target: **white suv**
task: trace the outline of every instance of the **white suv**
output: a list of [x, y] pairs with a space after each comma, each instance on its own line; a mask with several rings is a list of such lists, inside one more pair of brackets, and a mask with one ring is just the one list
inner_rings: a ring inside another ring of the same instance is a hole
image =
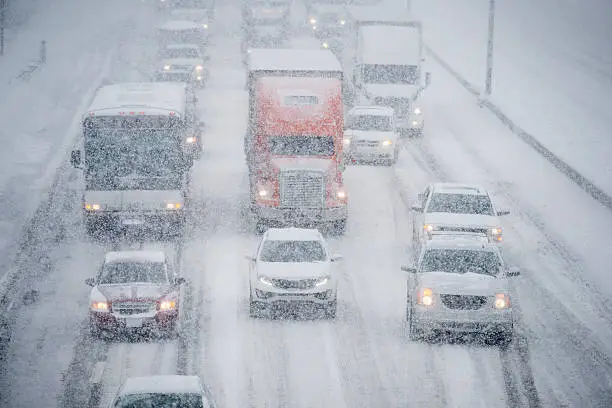
[[439, 233], [458, 232], [484, 234], [488, 237], [490, 242], [498, 244], [502, 243], [503, 233], [501, 224], [498, 217], [509, 214], [509, 211], [501, 211], [496, 209], [487, 191], [480, 186], [455, 183], [437, 183], [428, 185], [423, 193], [419, 195], [417, 204], [412, 206], [413, 214], [413, 244], [417, 249], [433, 236]]
[[409, 336], [414, 339], [419, 339], [434, 331], [445, 331], [466, 333], [475, 332], [486, 334], [488, 340], [504, 346], [508, 345], [512, 339], [514, 318], [510, 290], [509, 278], [518, 276], [520, 272], [518, 268], [506, 266], [498, 246], [490, 243], [486, 235], [450, 233], [446, 235], [437, 235], [426, 243], [419, 255], [415, 265], [401, 267], [408, 274], [406, 319], [408, 323]]
[[250, 263], [250, 313], [253, 318], [259, 316], [263, 310], [270, 306], [286, 303], [305, 303], [324, 307], [326, 318], [335, 318], [337, 305], [337, 274], [334, 263], [342, 258], [338, 255], [331, 255], [325, 239], [319, 231], [314, 229], [288, 228], [271, 228], [264, 233], [255, 256], [246, 256]]
[[350, 161], [365, 160], [377, 163], [383, 163], [390, 166], [397, 162], [399, 153], [398, 138], [394, 116], [394, 111], [391, 107], [377, 106], [356, 106], [347, 113], [345, 124], [344, 138], [345, 158]]

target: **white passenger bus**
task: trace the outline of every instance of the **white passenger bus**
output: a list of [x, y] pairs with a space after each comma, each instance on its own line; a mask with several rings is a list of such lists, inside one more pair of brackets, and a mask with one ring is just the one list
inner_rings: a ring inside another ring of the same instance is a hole
[[194, 132], [199, 126], [195, 118], [195, 103], [185, 84], [173, 83], [125, 83], [101, 87], [83, 119], [83, 152], [77, 150], [72, 152], [71, 161], [73, 166], [84, 169], [85, 189], [83, 199], [83, 206], [88, 234], [103, 229], [112, 229], [133, 226], [160, 227], [169, 232], [179, 231], [183, 222], [186, 191], [189, 173], [193, 160], [193, 150], [189, 147], [197, 142], [194, 138], [200, 138]]

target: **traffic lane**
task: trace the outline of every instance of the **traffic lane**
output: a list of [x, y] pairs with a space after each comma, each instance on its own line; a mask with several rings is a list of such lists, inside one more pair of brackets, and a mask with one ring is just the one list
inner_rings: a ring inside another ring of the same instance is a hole
[[[440, 70], [437, 75], [440, 88], [436, 92], [433, 86], [424, 103], [424, 111], [440, 121], [429, 120], [426, 139], [412, 142], [409, 148], [431, 173], [433, 178], [455, 181], [467, 181], [482, 184], [490, 190], [498, 204], [512, 209], [515, 214], [504, 219], [506, 251], [509, 261], [522, 267], [525, 274], [515, 282], [523, 318], [530, 341], [532, 360], [539, 363], [531, 366], [539, 389], [550, 390], [546, 396], [552, 401], [577, 400], [578, 394], [587, 392], [595, 398], [600, 398], [610, 375], [610, 365], [606, 358], [610, 335], [605, 301], [605, 289], [588, 282], [599, 259], [581, 258], [577, 253], [578, 248], [568, 241], [571, 235], [558, 234], [556, 228], [567, 228], [564, 222], [572, 223], [574, 211], [567, 212], [558, 220], [539, 211], [557, 207], [573, 207], [585, 213], [581, 206], [585, 206], [597, 213], [597, 204], [545, 163], [485, 112], [479, 109], [465, 91], [461, 92]], [[580, 231], [593, 224], [593, 220], [583, 218], [580, 224], [569, 224]], [[564, 375], [575, 371], [577, 367], [586, 370], [579, 380]], [[548, 182], [534, 185], [533, 174], [542, 174]], [[576, 354], [576, 346], [581, 343], [592, 352]], [[566, 333], [580, 333], [569, 340]], [[608, 253], [600, 252], [595, 257], [607, 257]], [[440, 102], [442, 88], [445, 93], [444, 102]], [[541, 207], [536, 206], [542, 201], [547, 203]], [[568, 362], [567, 355], [576, 356]], [[551, 377], [550, 372], [562, 374]]]
[[[406, 275], [398, 269], [412, 258], [411, 237], [411, 227], [407, 205], [402, 196], [404, 186], [398, 181], [393, 168], [381, 168], [366, 166], [351, 166], [344, 174], [350, 196], [350, 217], [346, 235], [340, 242], [341, 251], [349, 254], [345, 259], [345, 267], [349, 274], [347, 279], [358, 309], [354, 312], [362, 316], [364, 328], [388, 393], [388, 399], [393, 406], [409, 406], [423, 403], [453, 406], [476, 405], [503, 406], [505, 402], [504, 382], [497, 348], [484, 346], [476, 342], [447, 342], [445, 338], [433, 344], [409, 341], [405, 330], [406, 306]], [[410, 178], [415, 184], [424, 183], [428, 175], [415, 166], [403, 152], [397, 165], [410, 169]], [[406, 389], [417, 390], [408, 393]]]

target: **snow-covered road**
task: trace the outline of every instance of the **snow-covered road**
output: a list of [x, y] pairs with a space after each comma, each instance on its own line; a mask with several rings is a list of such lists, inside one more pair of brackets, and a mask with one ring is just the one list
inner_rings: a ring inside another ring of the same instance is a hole
[[[179, 372], [199, 374], [211, 388], [221, 407], [400, 407], [607, 406], [612, 400], [611, 332], [609, 321], [611, 286], [604, 273], [611, 260], [607, 245], [612, 216], [511, 134], [439, 67], [432, 66], [434, 80], [422, 103], [429, 122], [425, 139], [406, 141], [396, 168], [350, 167], [345, 174], [351, 202], [346, 236], [329, 239], [335, 251], [345, 256], [339, 290], [339, 309], [336, 321], [313, 319], [251, 319], [248, 314], [248, 265], [242, 256], [253, 252], [258, 240], [246, 211], [248, 187], [242, 140], [246, 126], [247, 108], [238, 36], [239, 9], [224, 5], [216, 13], [227, 29], [215, 37], [211, 50], [211, 79], [200, 95], [201, 115], [208, 123], [205, 139], [205, 153], [193, 169], [188, 227], [181, 243], [144, 243], [148, 246], [163, 247], [180, 261], [182, 273], [189, 281], [183, 319], [186, 327], [178, 340], [106, 343], [89, 339], [85, 325], [88, 289], [83, 280], [93, 275], [110, 243], [88, 241], [81, 230], [77, 171], [62, 168], [51, 216], [67, 229], [64, 239], [49, 240], [50, 228], [38, 228], [40, 251], [48, 254], [49, 271], [32, 272], [33, 285], [42, 292], [37, 302], [21, 308], [5, 376], [0, 383], [0, 406], [34, 406], [58, 396], [56, 407], [87, 406], [88, 379], [96, 362], [103, 362], [101, 406], [105, 406], [117, 386], [126, 376]], [[524, 270], [516, 285], [523, 317], [518, 340], [507, 353], [475, 342], [425, 344], [407, 341], [404, 331], [405, 279], [398, 267], [410, 257], [410, 201], [428, 182], [442, 179], [480, 182], [492, 190], [500, 206], [513, 210], [505, 223], [509, 260]], [[111, 78], [117, 81], [143, 78], [139, 70], [155, 44], [144, 35], [154, 26], [155, 16], [144, 14], [134, 21], [134, 30], [143, 34], [136, 42], [122, 45]], [[294, 43], [308, 44], [310, 40], [301, 38]]]

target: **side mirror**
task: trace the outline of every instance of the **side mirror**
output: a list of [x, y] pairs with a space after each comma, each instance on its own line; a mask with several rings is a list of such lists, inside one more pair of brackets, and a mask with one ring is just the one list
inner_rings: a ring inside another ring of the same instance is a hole
[[335, 262], [343, 260], [345, 258], [342, 255], [338, 254], [335, 254], [330, 257], [331, 262]]
[[255, 262], [256, 261], [256, 257], [255, 257], [251, 255], [245, 255], [245, 259], [246, 259], [251, 262]]
[[416, 273], [417, 269], [414, 265], [402, 265], [400, 269], [405, 272], [410, 273]]
[[81, 155], [81, 151], [79, 150], [73, 150], [71, 153], [70, 161], [71, 165], [75, 168], [79, 168], [81, 164], [82, 160]]
[[95, 279], [93, 278], [87, 278], [85, 281], [85, 283], [89, 286], [94, 287], [95, 285]]
[[506, 273], [506, 276], [509, 277], [515, 277], [520, 276], [521, 273], [519, 268], [515, 266], [511, 266], [513, 267], [509, 267]]
[[186, 279], [185, 278], [181, 276], [177, 276], [175, 279], [175, 282], [174, 282], [176, 286], [182, 285], [186, 283]]
[[431, 83], [431, 74], [430, 72], [426, 72], [425, 77], [425, 87], [428, 87]]
[[509, 210], [500, 210], [496, 212], [498, 216], [503, 216], [511, 214]]
[[411, 209], [413, 210], [411, 211], [419, 212], [419, 213], [423, 211], [423, 208], [418, 204], [413, 204], [415, 205], [412, 205]]

